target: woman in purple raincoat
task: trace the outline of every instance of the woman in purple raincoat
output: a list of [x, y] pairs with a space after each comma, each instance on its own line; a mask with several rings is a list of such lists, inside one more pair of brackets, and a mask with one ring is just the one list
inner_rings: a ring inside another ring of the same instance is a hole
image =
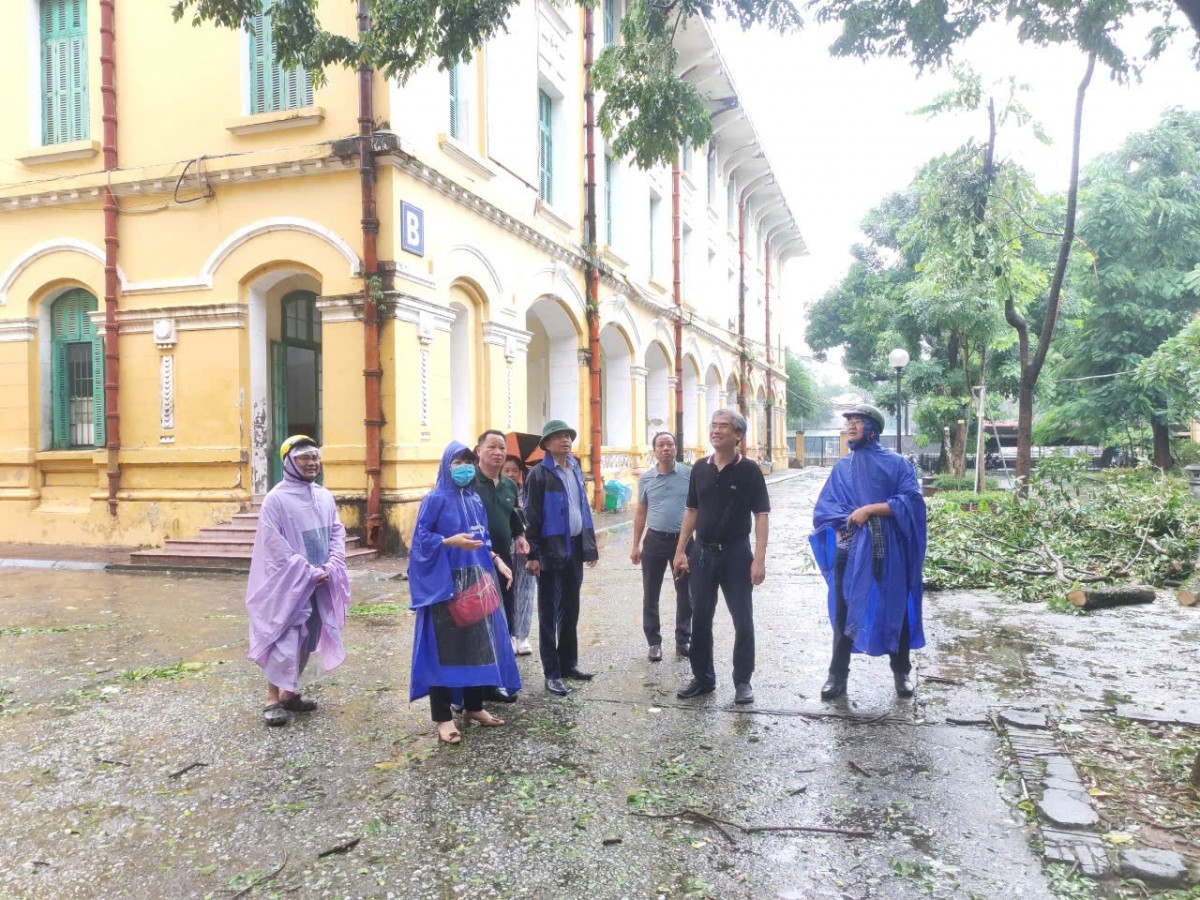
[[335, 501], [329, 491], [315, 482], [320, 470], [321, 451], [314, 440], [303, 434], [286, 439], [280, 449], [284, 478], [267, 494], [260, 511], [247, 589], [250, 647], [248, 656], [258, 664], [268, 680], [268, 703], [262, 714], [267, 726], [286, 725], [289, 713], [306, 713], [316, 709], [316, 702], [299, 695], [299, 678], [313, 652], [319, 652], [327, 672], [340, 665], [345, 656], [341, 635], [349, 605], [350, 590], [345, 560], [345, 530], [338, 517]]
[[[429, 695], [432, 719], [437, 723], [439, 741], [457, 745], [462, 737], [454, 724], [451, 703], [456, 690], [461, 690], [464, 708], [463, 720], [486, 726], [504, 725], [504, 721], [482, 709], [485, 686], [503, 687], [514, 694], [520, 690], [520, 680], [502, 607], [493, 580], [493, 569], [505, 580], [513, 576], [491, 547], [485, 509], [473, 486], [475, 478], [474, 454], [462, 443], [451, 442], [444, 452], [435, 488], [421, 503], [413, 536], [408, 573], [413, 608], [416, 612], [409, 702]], [[464, 598], [472, 594], [495, 599], [497, 605], [484, 614], [476, 614], [488, 606], [463, 606]]]

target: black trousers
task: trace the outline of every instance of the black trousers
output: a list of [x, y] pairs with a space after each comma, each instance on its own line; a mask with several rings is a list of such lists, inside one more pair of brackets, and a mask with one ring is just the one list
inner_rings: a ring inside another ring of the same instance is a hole
[[[836, 620], [834, 624], [832, 657], [828, 674], [843, 677], [848, 675], [852, 651], [853, 639], [845, 634], [845, 626], [847, 615], [847, 606], [844, 594], [844, 578], [849, 554], [839, 551], [835, 560], [835, 610]], [[899, 638], [898, 652], [889, 654], [891, 670], [898, 674], [907, 674], [911, 671], [910, 650], [910, 629], [906, 611]]]
[[[641, 561], [643, 588], [643, 629], [649, 646], [659, 646], [663, 642], [660, 627], [659, 604], [664, 572], [669, 570], [677, 547], [678, 535], [647, 529], [643, 543]], [[686, 573], [674, 581], [676, 600], [675, 623], [675, 639], [677, 646], [690, 643], [692, 611], [690, 593], [690, 576]], [[691, 551], [694, 542], [688, 542], [687, 553]]]
[[576, 668], [578, 661], [578, 645], [577, 628], [580, 611], [580, 592], [583, 578], [582, 537], [573, 537], [571, 541], [571, 557], [559, 566], [551, 569], [542, 568], [538, 583], [539, 651], [545, 678], [561, 678], [564, 671]]
[[[501, 594], [506, 623], [507, 623], [511, 635], [513, 624], [515, 620], [515, 573], [511, 585], [497, 572], [496, 578]], [[508, 567], [511, 572], [514, 568], [514, 563], [510, 551], [492, 548]]]
[[[429, 696], [432, 720], [439, 723], [453, 720], [451, 705], [452, 688], [440, 686], [430, 686], [429, 691]], [[464, 698], [464, 709], [470, 712], [477, 712], [483, 710], [483, 703], [484, 687], [468, 687], [462, 689]]]
[[733, 655], [733, 684], [749, 683], [755, 667], [755, 643], [750, 570], [753, 558], [748, 538], [744, 538], [734, 543], [715, 545], [696, 542], [689, 558], [692, 611], [692, 634], [690, 660], [693, 677], [704, 684], [715, 685], [716, 681], [713, 657], [713, 621], [717, 604], [718, 587], [723, 595], [732, 618], [735, 632]]

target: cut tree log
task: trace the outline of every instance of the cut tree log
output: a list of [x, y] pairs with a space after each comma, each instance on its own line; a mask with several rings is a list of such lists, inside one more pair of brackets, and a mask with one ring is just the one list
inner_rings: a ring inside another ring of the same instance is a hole
[[1156, 595], [1154, 588], [1143, 585], [1116, 585], [1071, 590], [1067, 595], [1067, 599], [1077, 607], [1089, 610], [1128, 605], [1152, 603]]
[[1180, 605], [1187, 607], [1195, 606], [1200, 598], [1200, 575], [1196, 575], [1181, 587], [1177, 594], [1177, 598]]

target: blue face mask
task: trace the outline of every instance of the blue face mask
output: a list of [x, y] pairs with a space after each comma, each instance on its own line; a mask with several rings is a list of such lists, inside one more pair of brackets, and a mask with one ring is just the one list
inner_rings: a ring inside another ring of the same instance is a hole
[[474, 481], [476, 476], [475, 466], [470, 464], [453, 466], [450, 472], [452, 479], [457, 486], [464, 487], [468, 485]]

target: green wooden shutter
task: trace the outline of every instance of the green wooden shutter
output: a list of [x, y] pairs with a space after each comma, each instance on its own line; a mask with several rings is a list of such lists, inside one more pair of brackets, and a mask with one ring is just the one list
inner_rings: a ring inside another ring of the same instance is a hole
[[67, 346], [65, 342], [55, 340], [52, 344], [51, 352], [52, 442], [51, 449], [67, 449], [69, 445], [69, 405], [67, 401], [69, 394], [69, 387], [67, 381]]
[[273, 25], [269, 14], [253, 16], [249, 47], [249, 58], [251, 90], [250, 95], [251, 115], [306, 107], [313, 105], [313, 88], [311, 79], [304, 68], [284, 69], [275, 62]]
[[251, 87], [250, 95], [251, 107], [250, 114], [258, 114], [270, 110], [269, 94], [271, 62], [269, 54], [270, 43], [266, 16], [259, 15], [254, 17], [249, 38], [249, 56]]
[[603, 7], [603, 34], [604, 44], [607, 46], [613, 45], [615, 38], [615, 0], [604, 0]]
[[71, 372], [69, 362], [69, 345], [87, 343], [91, 345], [93, 437], [91, 446], [100, 447], [105, 443], [104, 398], [104, 354], [103, 341], [97, 334], [89, 314], [98, 308], [98, 301], [93, 295], [81, 289], [73, 289], [60, 296], [51, 307], [51, 436], [53, 449], [67, 449], [72, 447], [71, 411]]
[[539, 153], [539, 194], [548, 204], [553, 202], [552, 190], [553, 184], [553, 146], [551, 122], [552, 104], [551, 98], [545, 91], [539, 90], [538, 95]]
[[606, 244], [610, 247], [614, 246], [613, 178], [613, 165], [611, 156], [606, 154], [604, 158], [604, 175], [605, 179], [604, 194], [605, 226]]
[[458, 139], [460, 135], [459, 104], [459, 64], [455, 63], [448, 71], [449, 85], [449, 109], [450, 133], [452, 137]]
[[42, 136], [45, 145], [86, 139], [89, 131], [88, 108], [86, 0], [41, 0], [40, 15], [41, 44]]
[[106, 442], [105, 435], [106, 422], [105, 417], [105, 364], [104, 343], [102, 337], [96, 336], [92, 342], [93, 382], [93, 415], [94, 445], [98, 448], [104, 447]]

